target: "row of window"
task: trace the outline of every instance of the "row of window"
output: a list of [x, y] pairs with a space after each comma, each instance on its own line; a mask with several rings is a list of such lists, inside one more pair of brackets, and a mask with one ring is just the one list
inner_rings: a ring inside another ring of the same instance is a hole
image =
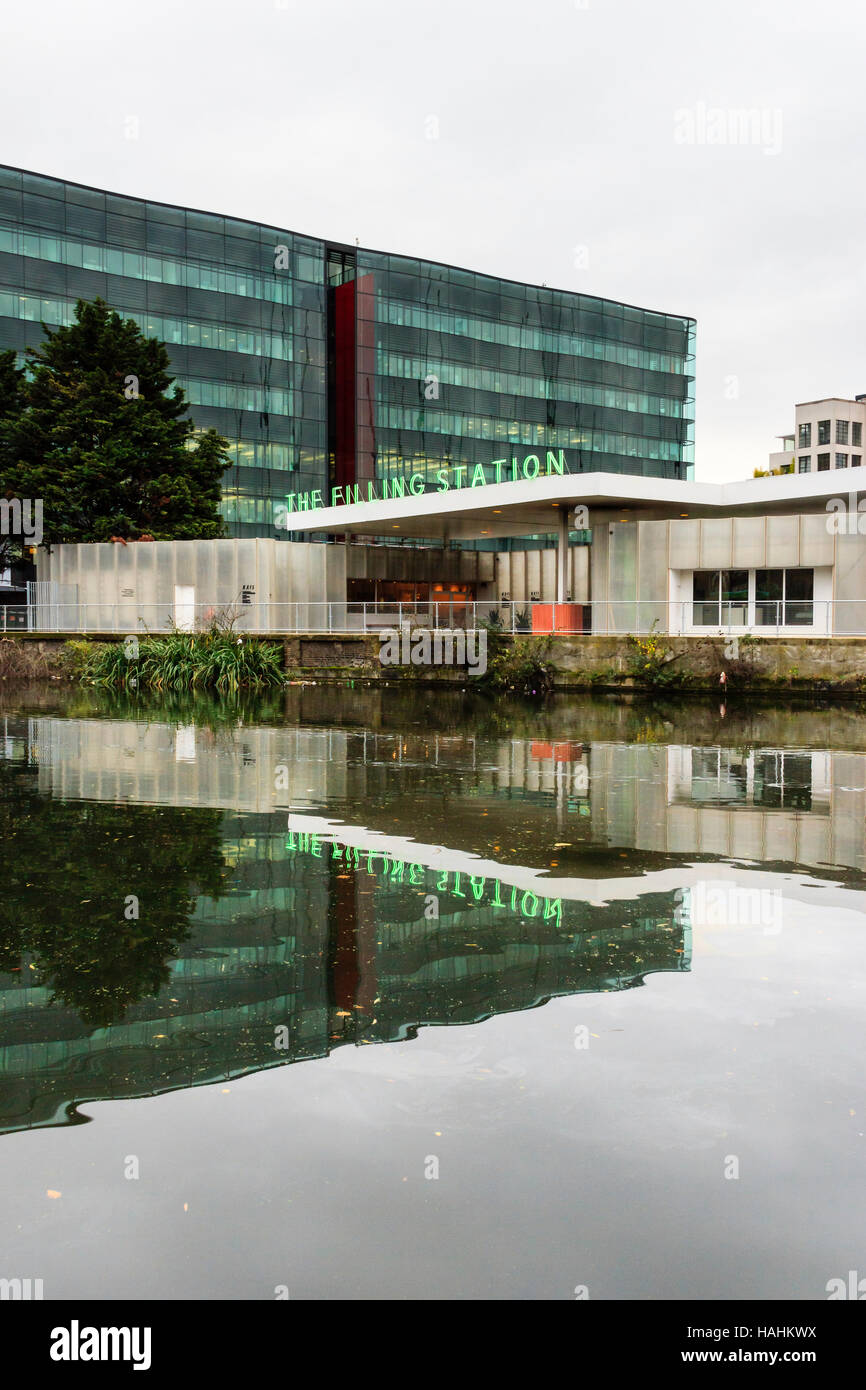
[[[835, 457], [835, 467], [839, 468], [854, 467], [862, 466], [862, 455], [836, 452]], [[816, 471], [829, 471], [831, 454], [827, 452], [816, 455], [817, 467]], [[798, 473], [806, 473], [811, 472], [811, 455], [799, 455], [798, 460]]]
[[[165, 316], [117, 303], [111, 306], [119, 313], [136, 321], [146, 336], [155, 336], [169, 345], [196, 346], [288, 361], [294, 360], [324, 367], [326, 358], [321, 315], [294, 310], [294, 332], [269, 333], [256, 329], [246, 329], [225, 323]], [[75, 300], [0, 291], [0, 316], [29, 322], [44, 323], [52, 327], [70, 325], [74, 320]]]
[[185, 378], [177, 377], [176, 382], [185, 392], [190, 404], [219, 408], [285, 415], [292, 415], [292, 391], [278, 388], [262, 389], [257, 387], [195, 378]]
[[615, 321], [684, 334], [695, 331], [693, 320], [572, 291], [522, 283], [440, 263], [416, 260], [407, 256], [359, 249], [356, 254], [356, 272], [359, 279], [373, 272], [395, 289], [398, 285], [405, 298], [417, 299], [413, 289], [419, 282], [508, 297], [518, 304], [540, 303], [544, 306], [597, 314]]
[[366, 289], [373, 284], [394, 299], [448, 310], [473, 313], [496, 322], [529, 323], [556, 330], [608, 339], [689, 358], [693, 355], [694, 321], [568, 292], [499, 280], [426, 262], [411, 263], [403, 259], [358, 252], [357, 273], [360, 312], [363, 318]]
[[[296, 417], [307, 429], [311, 424], [324, 426], [325, 412], [325, 374], [323, 368], [306, 364], [297, 364], [296, 369], [299, 384], [294, 390], [277, 387], [262, 388], [252, 385], [215, 381], [211, 379], [176, 376], [172, 381], [185, 391], [190, 405], [287, 417], [292, 415], [293, 396], [296, 409]], [[25, 353], [16, 353], [16, 366], [26, 369], [27, 361]]]
[[81, 242], [59, 237], [47, 237], [0, 225], [0, 251], [114, 275], [261, 299], [274, 303], [289, 304], [293, 302], [292, 281], [286, 273], [275, 272], [272, 279], [227, 269], [222, 265], [175, 259]]
[[431, 389], [439, 390], [450, 385], [541, 400], [559, 400], [571, 403], [603, 406], [642, 413], [682, 418], [682, 400], [648, 395], [621, 388], [610, 389], [553, 377], [540, 378], [523, 376], [495, 369], [475, 368], [396, 354], [377, 349], [377, 370], [379, 374], [419, 382], [419, 388], [432, 377], [436, 379]]
[[396, 406], [380, 406], [376, 414], [379, 426], [400, 430], [412, 430], [421, 434], [443, 434], [462, 439], [467, 438], [494, 441], [517, 447], [528, 446], [592, 447], [588, 444], [592, 432], [581, 428], [529, 423], [512, 419], [468, 416], [453, 412], [445, 412], [427, 417], [424, 413]]
[[[862, 422], [838, 418], [835, 422], [835, 444], [849, 445], [849, 435], [852, 447], [862, 447]], [[831, 419], [817, 421], [817, 445], [827, 445], [831, 443]], [[802, 449], [812, 447], [812, 423], [808, 422], [799, 424], [798, 437], [798, 447]]]
[[[682, 461], [683, 446], [675, 442], [590, 429], [572, 430], [545, 426], [545, 438], [528, 438], [529, 432], [524, 424], [517, 422], [506, 422], [518, 429], [520, 434], [509, 434], [504, 442], [514, 448], [547, 446], [570, 447], [589, 452], [616, 454], [627, 458], [657, 459], [677, 463]], [[412, 454], [427, 455], [426, 441], [440, 433], [430, 427], [419, 429], [411, 423], [401, 427], [388, 424], [382, 424], [382, 432], [377, 438], [377, 459], [380, 463], [393, 439], [397, 458], [407, 458]], [[469, 462], [468, 454], [458, 446], [445, 445], [428, 464], [434, 470], [447, 462]], [[461, 436], [454, 430], [443, 430], [441, 437], [450, 439], [475, 438], [470, 435]], [[608, 468], [607, 461], [589, 467]], [[418, 442], [413, 446], [412, 433]]]
[[230, 526], [240, 524], [274, 524], [275, 508], [285, 499], [256, 496], [224, 496], [219, 503], [219, 512]]
[[[186, 393], [187, 401], [192, 405], [288, 416], [292, 414], [292, 391], [280, 388], [270, 388], [264, 389], [250, 385], [227, 383], [204, 379], [177, 376], [173, 382]], [[310, 411], [314, 421], [322, 417], [322, 408]], [[316, 404], [324, 398], [315, 393]], [[290, 466], [275, 463], [275, 467]], [[25, 362], [21, 361], [17, 364], [23, 366]]]
[[316, 239], [247, 220], [129, 197], [0, 165], [0, 187], [33, 200], [34, 207], [44, 206], [49, 202], [65, 208], [67, 213], [77, 208], [84, 208], [99, 214], [120, 215], [135, 220], [164, 224], [191, 232], [198, 231], [221, 237], [225, 235], [266, 242], [276, 238], [312, 255], [320, 252], [322, 244]]
[[679, 443], [577, 427], [555, 426], [539, 424], [532, 426], [523, 421], [471, 417], [449, 412], [429, 416], [411, 409], [393, 406], [380, 409], [377, 416], [380, 425], [397, 431], [410, 430], [423, 435], [447, 435], [457, 439], [468, 438], [503, 442], [513, 447], [543, 445], [568, 447], [592, 450], [598, 447], [593, 441], [597, 438], [612, 442], [611, 451], [634, 457], [662, 457], [677, 461], [682, 450]]
[[447, 310], [429, 309], [419, 305], [387, 298], [380, 291], [377, 295], [377, 317], [386, 323], [461, 336], [512, 347], [582, 356], [650, 370], [682, 375], [685, 369], [683, 357], [638, 348], [603, 338], [594, 338], [489, 319], [476, 318]]
[[252, 467], [265, 470], [292, 471], [298, 469], [298, 451], [294, 446], [283, 443], [265, 443], [257, 441], [237, 440], [229, 440], [227, 449], [231, 462], [231, 466]]
[[[146, 336], [156, 337], [167, 344], [204, 347], [292, 361], [292, 336], [288, 334], [269, 333], [203, 321], [183, 320], [112, 305], [123, 316], [135, 319]], [[55, 326], [66, 326], [74, 322], [74, 300], [49, 298], [0, 291], [0, 317], [8, 317]]]
[[814, 570], [792, 569], [728, 570], [694, 571], [692, 625], [706, 627], [743, 626], [809, 626], [813, 625]]

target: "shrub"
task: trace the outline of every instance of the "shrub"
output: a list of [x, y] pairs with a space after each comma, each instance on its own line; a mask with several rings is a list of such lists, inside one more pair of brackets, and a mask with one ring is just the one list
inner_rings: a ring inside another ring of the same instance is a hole
[[259, 690], [284, 685], [283, 650], [279, 643], [236, 637], [229, 632], [213, 630], [200, 634], [173, 631], [165, 635], [149, 635], [139, 639], [137, 658], [128, 657], [124, 643], [106, 644], [96, 648], [85, 665], [83, 678], [103, 687], [118, 690], [184, 691], [210, 689], [222, 694], [244, 690]]
[[491, 631], [488, 637], [488, 663], [485, 675], [475, 679], [480, 686], [495, 690], [508, 690], [523, 695], [548, 695], [553, 688], [555, 668], [547, 659], [551, 643], [551, 637], [509, 639]]
[[99, 644], [83, 639], [73, 639], [65, 642], [60, 650], [58, 661], [60, 672], [63, 676], [70, 680], [80, 681], [85, 676]]
[[647, 685], [662, 686], [681, 684], [684, 679], [682, 673], [670, 669], [672, 664], [680, 658], [666, 648], [663, 635], [656, 630], [657, 624], [655, 621], [645, 639], [628, 633], [628, 653], [626, 660], [628, 674], [635, 680]]

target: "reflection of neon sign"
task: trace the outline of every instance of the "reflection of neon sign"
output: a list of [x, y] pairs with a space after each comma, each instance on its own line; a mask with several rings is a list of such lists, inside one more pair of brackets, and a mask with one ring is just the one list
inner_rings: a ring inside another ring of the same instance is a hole
[[370, 875], [387, 878], [390, 883], [403, 883], [418, 887], [426, 887], [426, 874], [436, 875], [435, 890], [484, 905], [519, 912], [523, 917], [562, 920], [562, 899], [549, 897], [508, 885], [498, 878], [468, 874], [462, 871], [429, 869], [424, 865], [390, 855], [382, 850], [362, 849], [324, 840], [318, 833], [290, 833], [286, 843], [287, 850], [305, 853], [320, 859], [328, 857], [364, 870]]
[[[274, 524], [277, 529], [289, 529], [288, 517], [290, 513], [315, 511], [328, 506], [349, 505], [381, 500], [392, 500], [410, 495], [419, 496], [428, 491], [426, 473], [412, 473], [409, 478], [397, 477], [333, 487], [328, 504], [321, 490], [287, 494], [285, 502], [276, 506]], [[495, 459], [488, 464], [444, 466], [436, 470], [436, 484], [430, 491], [442, 493], [452, 489], [470, 488], [508, 481], [531, 480], [543, 475], [563, 475], [567, 472], [565, 450], [547, 450], [544, 467], [539, 454], [529, 453], [521, 459], [517, 457]], [[488, 477], [488, 469], [493, 471], [494, 477]]]

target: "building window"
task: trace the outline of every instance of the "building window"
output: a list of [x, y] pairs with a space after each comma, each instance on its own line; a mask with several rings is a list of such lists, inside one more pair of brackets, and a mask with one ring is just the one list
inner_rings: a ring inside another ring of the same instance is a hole
[[786, 625], [811, 626], [813, 622], [814, 584], [814, 571], [810, 569], [790, 569], [785, 571], [785, 610], [784, 619]]
[[851, 459], [851, 467], [858, 467], [862, 465], [862, 455], [856, 454], [852, 454]]
[[836, 419], [836, 444], [848, 445], [849, 440], [849, 421]]
[[811, 471], [811, 455], [800, 455], [798, 463], [798, 471], [801, 473], [807, 473]]
[[748, 622], [749, 574], [747, 570], [731, 571], [696, 571], [693, 575], [693, 624], [697, 626], [746, 626]]
[[755, 805], [769, 809], [810, 810], [812, 803], [812, 762], [810, 754], [788, 753], [780, 751], [769, 751], [756, 753], [754, 764], [753, 800]]
[[851, 442], [854, 447], [861, 447], [862, 443], [862, 422], [856, 422], [852, 422], [852, 437]]
[[748, 620], [749, 575], [747, 570], [721, 571], [721, 584], [722, 622], [726, 625], [746, 625]]
[[817, 465], [818, 471], [827, 471], [830, 467], [830, 453], [819, 453], [817, 456]]
[[837, 452], [835, 456], [835, 468], [844, 468], [848, 466], [848, 457], [846, 453]]
[[755, 624], [759, 626], [811, 626], [813, 622], [814, 571], [810, 569], [772, 570], [756, 570], [755, 591]]
[[799, 426], [799, 448], [811, 448], [811, 423], [801, 423]]
[[830, 443], [830, 434], [831, 422], [828, 418], [827, 420], [818, 421], [818, 445], [825, 445]]
[[718, 571], [696, 571], [693, 575], [693, 625], [698, 626], [717, 626], [720, 620], [720, 575]]
[[810, 811], [813, 803], [813, 770], [811, 753], [804, 753], [761, 749], [743, 754], [732, 749], [695, 747], [691, 751], [690, 779], [682, 785], [682, 792], [675, 800], [706, 806], [752, 805], [767, 810]]
[[730, 749], [694, 747], [692, 751], [691, 800], [703, 805], [720, 805], [745, 804], [747, 800], [748, 781], [747, 768], [749, 756]]

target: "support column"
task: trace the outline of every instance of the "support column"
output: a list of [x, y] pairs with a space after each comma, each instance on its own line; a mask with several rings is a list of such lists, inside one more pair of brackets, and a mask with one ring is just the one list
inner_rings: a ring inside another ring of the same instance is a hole
[[569, 515], [570, 509], [566, 507], [559, 507], [558, 514], [557, 557], [556, 572], [556, 603], [566, 603], [568, 588], [569, 540]]

